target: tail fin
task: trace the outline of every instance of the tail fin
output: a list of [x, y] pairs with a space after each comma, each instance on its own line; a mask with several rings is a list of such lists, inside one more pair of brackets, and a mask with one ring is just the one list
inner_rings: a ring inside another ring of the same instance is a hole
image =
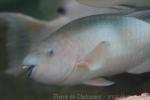
[[[20, 65], [23, 59], [28, 53], [30, 51], [31, 47], [36, 46], [40, 40], [49, 35], [47, 32], [45, 32], [47, 29], [47, 23], [43, 21], [39, 21], [30, 17], [26, 16], [22, 14], [12, 13], [0, 13], [0, 34], [3, 32], [6, 36], [6, 41], [7, 57], [9, 69], [5, 71], [9, 74], [13, 74], [17, 75], [20, 69]], [[5, 25], [5, 30], [4, 28]]]

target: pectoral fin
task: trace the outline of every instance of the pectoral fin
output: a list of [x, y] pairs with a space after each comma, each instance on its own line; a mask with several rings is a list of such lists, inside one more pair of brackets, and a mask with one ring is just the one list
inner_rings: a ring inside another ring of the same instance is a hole
[[128, 73], [135, 74], [140, 74], [148, 72], [150, 72], [150, 60], [147, 60], [147, 61], [140, 65], [129, 70]]
[[82, 67], [89, 68], [91, 70], [97, 70], [100, 66], [101, 68], [101, 64], [104, 63], [105, 59], [105, 55], [109, 46], [109, 43], [105, 41], [102, 42], [96, 46], [96, 48], [91, 51], [85, 58], [84, 56], [84, 59], [80, 61], [77, 65], [77, 67]]
[[116, 83], [114, 83], [114, 82], [106, 80], [102, 78], [97, 79], [91, 80], [90, 80], [86, 82], [84, 82], [84, 84], [94, 86], [110, 86]]

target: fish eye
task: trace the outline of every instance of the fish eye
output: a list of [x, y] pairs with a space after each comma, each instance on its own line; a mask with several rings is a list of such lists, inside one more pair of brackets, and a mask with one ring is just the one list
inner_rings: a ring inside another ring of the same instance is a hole
[[61, 14], [65, 14], [66, 12], [65, 8], [63, 6], [59, 6], [61, 7], [58, 7], [57, 12]]
[[48, 48], [48, 55], [52, 55], [54, 52], [55, 51], [51, 48]]

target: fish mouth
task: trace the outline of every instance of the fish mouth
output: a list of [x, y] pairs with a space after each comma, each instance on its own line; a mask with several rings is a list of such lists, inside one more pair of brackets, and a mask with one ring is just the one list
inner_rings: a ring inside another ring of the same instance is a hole
[[29, 66], [24, 66], [27, 67], [23, 69], [25, 69], [25, 74], [27, 78], [31, 79], [32, 78], [32, 74], [33, 70], [35, 67], [35, 65], [31, 65]]

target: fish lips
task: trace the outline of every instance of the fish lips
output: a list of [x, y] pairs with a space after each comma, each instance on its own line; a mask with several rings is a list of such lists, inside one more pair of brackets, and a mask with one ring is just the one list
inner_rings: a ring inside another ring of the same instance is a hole
[[32, 78], [32, 74], [33, 70], [35, 67], [35, 65], [32, 65], [28, 67], [25, 72], [26, 77], [30, 79]]

